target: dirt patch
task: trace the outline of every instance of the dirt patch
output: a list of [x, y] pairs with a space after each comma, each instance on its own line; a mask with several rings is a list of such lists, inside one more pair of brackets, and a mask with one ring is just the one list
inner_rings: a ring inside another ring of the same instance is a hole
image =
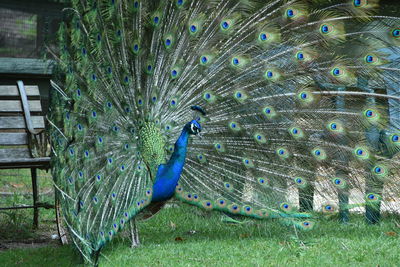
[[17, 249], [36, 248], [45, 247], [49, 246], [53, 246], [55, 247], [60, 246], [60, 244], [59, 240], [47, 239], [30, 239], [32, 240], [16, 241], [0, 241], [0, 251], [4, 251], [10, 249]]

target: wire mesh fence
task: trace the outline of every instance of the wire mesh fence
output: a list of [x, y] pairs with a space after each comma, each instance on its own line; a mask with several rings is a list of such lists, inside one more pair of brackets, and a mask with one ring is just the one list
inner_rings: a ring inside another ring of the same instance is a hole
[[69, 1], [55, 0], [44, 0], [28, 1], [24, 0], [18, 1], [8, 1], [0, 0], [0, 57], [35, 58], [41, 58], [46, 56], [47, 52], [45, 44], [49, 46], [54, 46], [56, 37], [56, 33], [60, 23], [63, 18], [63, 9], [68, 6]]

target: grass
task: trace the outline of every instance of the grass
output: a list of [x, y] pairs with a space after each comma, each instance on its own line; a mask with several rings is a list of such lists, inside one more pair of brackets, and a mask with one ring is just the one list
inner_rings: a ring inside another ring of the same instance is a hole
[[[55, 227], [53, 222], [55, 217], [54, 210], [50, 210], [40, 209], [40, 219], [41, 227], [40, 231], [32, 231], [33, 209], [20, 209], [18, 210], [6, 210], [0, 211], [0, 242], [6, 240], [12, 240], [19, 241], [28, 239], [37, 238], [41, 233], [41, 231], [46, 231]], [[15, 169], [13, 170], [0, 170], [0, 207], [7, 207], [25, 205], [32, 205], [32, 186], [30, 170], [28, 169]], [[52, 182], [50, 174], [45, 171], [38, 170], [38, 184], [41, 202], [54, 203], [54, 197], [52, 193]], [[46, 192], [50, 192], [50, 194], [42, 194]]]
[[[345, 225], [337, 223], [335, 218], [323, 218], [312, 231], [300, 232], [281, 224], [275, 220], [262, 221], [248, 220], [241, 224], [228, 224], [221, 221], [222, 215], [218, 213], [208, 213], [180, 203], [177, 208], [166, 208], [150, 220], [139, 223], [141, 246], [131, 250], [127, 232], [123, 233], [102, 250], [100, 266], [104, 267], [125, 266], [230, 266], [381, 266], [399, 266], [400, 258], [400, 218], [392, 216], [385, 216], [380, 225], [367, 225], [361, 216], [353, 215], [349, 224]], [[38, 248], [19, 248], [0, 251], [0, 266], [82, 266], [80, 258], [72, 246], [61, 247], [51, 241], [47, 246]], [[55, 233], [54, 210], [40, 210], [40, 229], [32, 232], [32, 210], [19, 210], [0, 213], [0, 248], [3, 241], [11, 240], [23, 242]], [[29, 171], [11, 171], [0, 173], [0, 191], [13, 188], [12, 183], [22, 183], [25, 187], [18, 187], [19, 192], [28, 190], [30, 183]], [[16, 203], [29, 204], [32, 200], [16, 193], [10, 197], [0, 199], [0, 205]], [[48, 173], [40, 173], [41, 189], [51, 188], [51, 179]], [[52, 202], [52, 195], [42, 197], [44, 201]]]
[[[360, 216], [354, 216], [349, 225], [341, 225], [332, 220], [322, 220], [314, 230], [306, 232], [299, 232], [282, 225], [276, 221], [251, 221], [238, 225], [232, 225], [221, 222], [221, 215], [217, 213], [210, 214], [200, 211], [194, 207], [183, 205], [177, 208], [168, 208], [163, 210], [155, 217], [139, 224], [140, 231], [141, 247], [134, 249], [129, 248], [129, 238], [119, 237], [103, 249], [100, 266], [225, 266], [397, 266], [400, 261], [400, 252], [399, 239], [400, 229], [395, 217], [386, 217], [380, 225], [366, 225]], [[79, 258], [70, 246], [64, 247], [48, 247], [33, 249], [14, 249], [0, 252], [0, 262], [5, 266], [81, 266]]]

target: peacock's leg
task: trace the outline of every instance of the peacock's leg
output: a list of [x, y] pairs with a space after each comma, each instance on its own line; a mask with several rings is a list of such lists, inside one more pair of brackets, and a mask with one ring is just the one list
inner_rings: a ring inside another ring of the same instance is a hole
[[139, 246], [140, 244], [136, 219], [131, 219], [129, 225], [130, 225], [131, 241], [131, 248], [134, 248]]

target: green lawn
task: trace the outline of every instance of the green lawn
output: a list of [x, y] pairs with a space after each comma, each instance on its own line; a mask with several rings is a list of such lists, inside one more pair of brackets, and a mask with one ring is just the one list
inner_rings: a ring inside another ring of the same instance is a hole
[[[349, 224], [343, 225], [336, 222], [335, 218], [326, 218], [319, 222], [312, 231], [300, 232], [292, 228], [285, 226], [274, 220], [263, 221], [249, 220], [241, 224], [228, 224], [221, 221], [222, 215], [218, 213], [207, 213], [194, 207], [178, 203], [177, 207], [164, 209], [152, 219], [139, 223], [141, 246], [135, 249], [130, 248], [129, 239], [120, 235], [102, 251], [100, 266], [152, 266], [241, 266], [380, 266], [400, 266], [400, 217], [385, 216], [380, 225], [366, 225], [362, 217], [353, 215]], [[0, 266], [42, 266], [46, 267], [81, 266], [79, 256], [71, 246], [62, 247], [53, 241], [46, 247], [1, 250], [1, 242], [36, 240], [56, 233], [54, 219], [54, 210], [40, 210], [40, 229], [32, 232], [32, 210], [19, 210], [0, 212]], [[0, 192], [13, 191], [15, 195], [0, 198], [0, 205], [15, 204], [31, 204], [31, 196], [20, 196], [20, 192], [29, 192], [30, 184], [29, 170], [0, 171]], [[42, 171], [39, 178], [41, 190], [51, 189], [52, 184], [50, 175]], [[40, 201], [53, 202], [53, 195], [44, 195]], [[127, 236], [127, 232], [121, 234]]]
[[[155, 217], [147, 221], [140, 223], [140, 231], [141, 247], [134, 249], [129, 248], [129, 238], [118, 238], [104, 249], [100, 266], [235, 266], [392, 266], [399, 266], [400, 260], [399, 218], [386, 217], [379, 226], [367, 226], [361, 217], [353, 217], [349, 225], [340, 225], [330, 219], [320, 222], [314, 230], [306, 232], [298, 232], [275, 221], [251, 221], [238, 225], [228, 224], [221, 222], [221, 215], [217, 213], [209, 214], [192, 207], [182, 205], [177, 208], [166, 208]], [[32, 249], [14, 249], [0, 252], [0, 261], [3, 266], [79, 266], [79, 258], [71, 247], [53, 247]]]

